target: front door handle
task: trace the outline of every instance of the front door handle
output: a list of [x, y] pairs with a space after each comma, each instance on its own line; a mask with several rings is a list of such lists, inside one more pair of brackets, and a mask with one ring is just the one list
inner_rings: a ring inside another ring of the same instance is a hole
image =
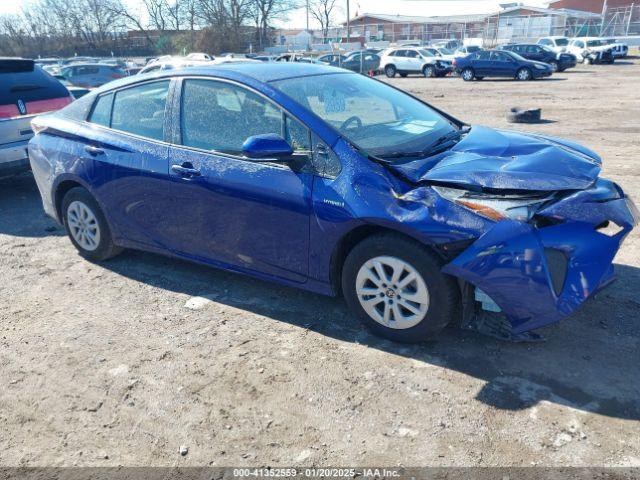
[[103, 149], [90, 145], [84, 146], [84, 150], [88, 153], [93, 156], [101, 155], [105, 153]]
[[200, 176], [201, 172], [190, 164], [183, 164], [181, 165], [175, 164], [171, 166], [171, 171], [181, 176], [189, 178], [194, 177]]

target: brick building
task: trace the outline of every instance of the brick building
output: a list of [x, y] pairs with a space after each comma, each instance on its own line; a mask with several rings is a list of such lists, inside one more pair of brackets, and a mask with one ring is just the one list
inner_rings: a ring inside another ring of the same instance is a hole
[[566, 9], [581, 10], [595, 13], [602, 14], [606, 2], [607, 8], [611, 9], [615, 8], [630, 7], [634, 2], [637, 7], [640, 2], [631, 0], [555, 0], [550, 2], [549, 8], [556, 9]]

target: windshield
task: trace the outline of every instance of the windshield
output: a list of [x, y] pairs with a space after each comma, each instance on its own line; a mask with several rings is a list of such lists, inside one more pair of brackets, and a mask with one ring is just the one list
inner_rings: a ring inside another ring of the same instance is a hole
[[452, 55], [455, 53], [451, 50], [446, 48], [438, 48], [439, 52], [443, 55]]
[[426, 149], [441, 137], [458, 131], [458, 127], [426, 105], [410, 96], [379, 81], [357, 74], [327, 74], [313, 77], [293, 78], [273, 82], [274, 86], [329, 124], [354, 145], [372, 155], [380, 157], [390, 156], [397, 157], [414, 152], [420, 152]]
[[599, 40], [592, 40], [587, 42], [587, 46], [590, 47], [596, 47], [601, 46], [604, 44]]
[[564, 38], [560, 38], [562, 39], [555, 39], [555, 43], [556, 45], [561, 47], [566, 46], [569, 44], [569, 40]]
[[427, 50], [422, 49], [421, 48], [420, 53], [423, 57], [432, 57], [436, 56], [432, 52]]
[[481, 50], [481, 48], [477, 46], [468, 46], [467, 48], [466, 46], [467, 52], [472, 53], [476, 52]]
[[539, 45], [540, 48], [547, 52], [551, 53], [555, 53], [551, 48], [545, 45]]

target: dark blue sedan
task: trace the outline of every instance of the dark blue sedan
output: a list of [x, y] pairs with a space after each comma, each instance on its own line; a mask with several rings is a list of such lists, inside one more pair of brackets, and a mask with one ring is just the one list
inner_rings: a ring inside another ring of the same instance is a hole
[[507, 51], [487, 50], [483, 50], [462, 58], [458, 58], [454, 61], [456, 70], [464, 81], [481, 80], [486, 77], [505, 77], [523, 81], [531, 80], [551, 76], [553, 72], [552, 67], [546, 63], [528, 60], [513, 52]]
[[157, 252], [327, 295], [343, 294], [353, 314], [376, 333], [396, 341], [417, 342], [431, 338], [457, 318], [469, 327], [486, 332], [486, 316], [499, 316], [500, 336], [509, 339], [556, 321], [569, 314], [613, 279], [612, 259], [637, 220], [637, 211], [618, 185], [599, 177], [601, 161], [594, 152], [566, 140], [468, 125], [387, 84], [342, 69], [308, 64], [255, 63], [172, 70], [118, 81], [91, 93], [56, 114], [39, 117], [32, 124], [36, 133], [29, 145], [30, 161], [46, 212], [63, 224], [79, 254], [93, 261], [103, 261], [128, 248]]

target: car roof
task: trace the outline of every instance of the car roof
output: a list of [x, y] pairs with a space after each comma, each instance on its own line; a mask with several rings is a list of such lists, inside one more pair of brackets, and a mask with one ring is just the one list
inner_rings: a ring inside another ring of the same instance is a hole
[[217, 77], [238, 81], [254, 87], [256, 83], [265, 83], [292, 78], [332, 74], [356, 74], [348, 70], [321, 64], [290, 62], [261, 62], [257, 61], [249, 63], [239, 62], [235, 63], [213, 64], [182, 67], [170, 70], [162, 70], [141, 75], [130, 76], [110, 82], [95, 90], [97, 94], [102, 92], [153, 79], [169, 78], [188, 75]]
[[67, 65], [65, 66], [70, 67], [86, 66], [105, 67], [113, 67], [117, 65], [111, 65], [106, 63], [94, 62], [75, 62]]

